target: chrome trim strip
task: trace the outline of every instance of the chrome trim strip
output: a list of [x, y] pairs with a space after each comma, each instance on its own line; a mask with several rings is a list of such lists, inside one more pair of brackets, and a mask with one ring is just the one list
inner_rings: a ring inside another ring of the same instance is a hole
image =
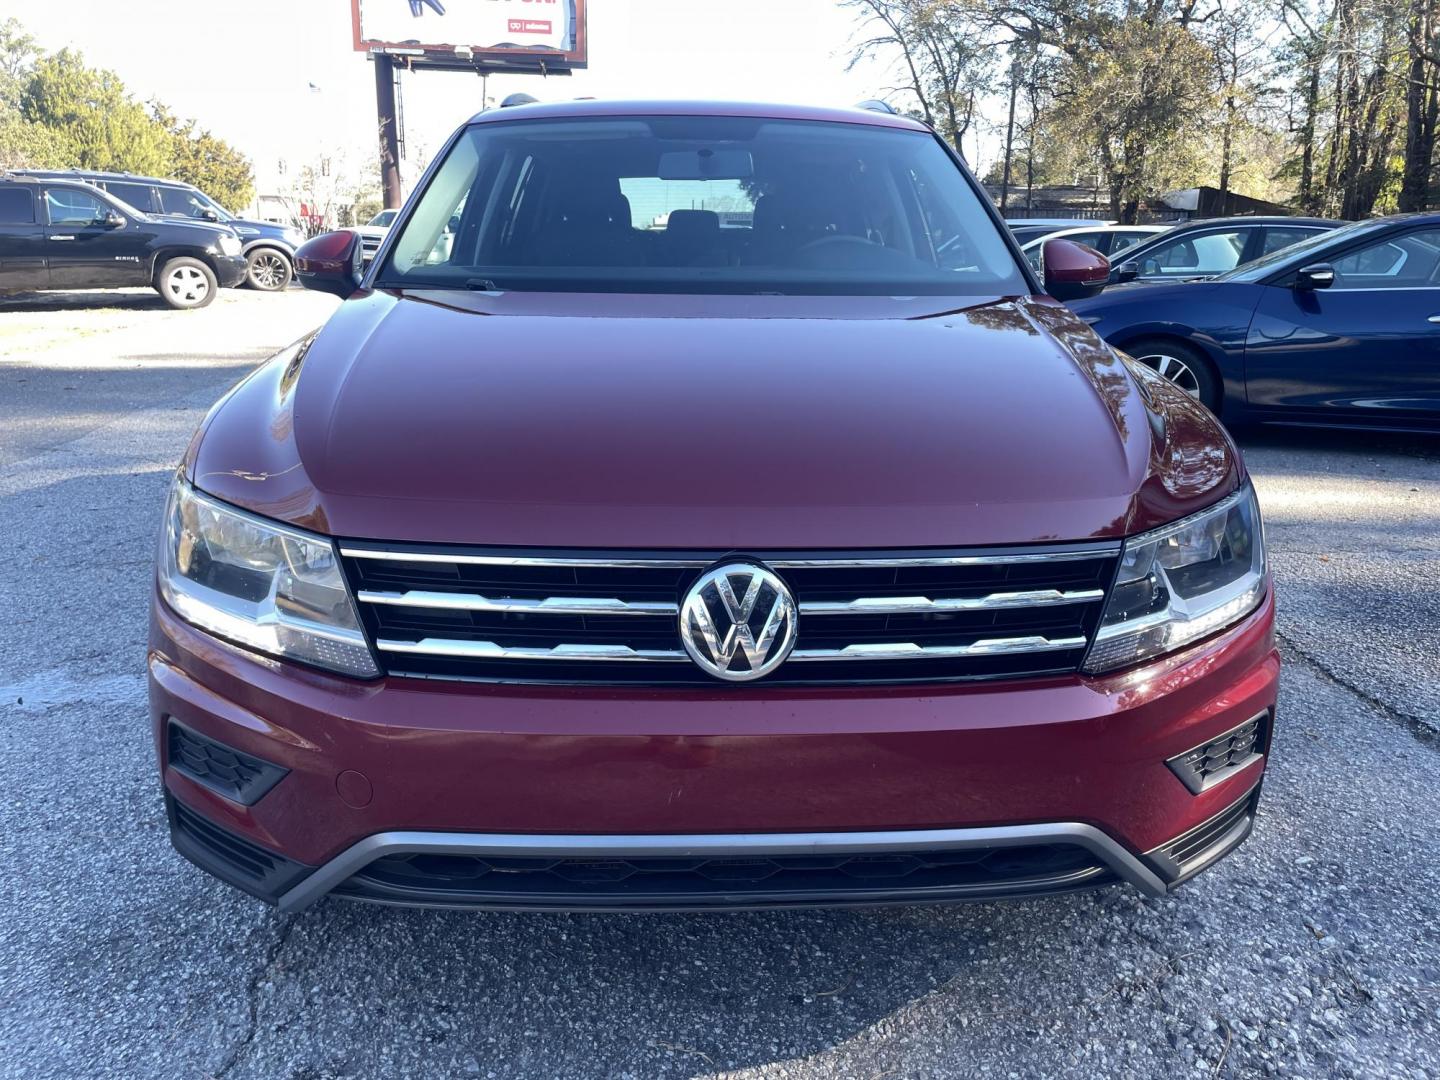
[[922, 596], [866, 597], [844, 602], [802, 602], [799, 606], [801, 615], [818, 616], [844, 614], [942, 613], [1067, 605], [1102, 600], [1105, 594], [1103, 589], [1068, 591], [1040, 590], [994, 593], [981, 597], [932, 599]]
[[789, 661], [899, 660], [948, 658], [1071, 650], [1084, 648], [1088, 642], [1084, 636], [1056, 639], [1035, 636], [1001, 639], [983, 639], [968, 645], [954, 646], [922, 646], [912, 643], [872, 643], [851, 645], [838, 649], [796, 649], [790, 654]]
[[398, 831], [375, 834], [352, 845], [278, 898], [278, 908], [287, 913], [304, 909], [380, 857], [397, 854], [495, 855], [550, 858], [752, 856], [832, 853], [879, 854], [921, 850], [952, 850], [1066, 843], [1084, 848], [1148, 897], [1164, 896], [1167, 890], [1163, 880], [1122, 845], [1098, 828], [1082, 823], [1053, 823], [994, 827], [870, 832], [616, 835], [489, 834]]
[[579, 644], [561, 644], [550, 648], [522, 647], [504, 647], [492, 642], [434, 638], [424, 638], [417, 642], [378, 639], [375, 647], [386, 652], [485, 660], [632, 661], [688, 661], [687, 653], [679, 650], [636, 650], [623, 645]]
[[605, 598], [546, 597], [542, 599], [520, 598], [493, 599], [477, 594], [416, 590], [402, 592], [360, 590], [356, 598], [364, 603], [437, 609], [506, 613], [570, 615], [678, 615], [678, 605], [673, 602], [627, 601]]
[[[492, 642], [428, 637], [415, 642], [386, 639], [376, 641], [376, 649], [387, 652], [483, 660], [633, 661], [662, 662], [684, 661], [690, 659], [683, 650], [636, 650], [624, 645], [560, 644], [550, 648], [522, 647], [504, 647]], [[1058, 639], [1028, 636], [1015, 638], [983, 639], [967, 645], [953, 646], [922, 646], [912, 643], [869, 643], [852, 645], [837, 649], [794, 649], [789, 656], [789, 661], [813, 661], [937, 659], [1083, 649], [1088, 641], [1082, 636]]]
[[[339, 552], [346, 557], [393, 561], [509, 566], [655, 568], [706, 568], [725, 556], [721, 553], [713, 559], [654, 558], [650, 559], [456, 554], [342, 546]], [[919, 567], [928, 566], [997, 565], [1068, 561], [1113, 557], [1121, 550], [1117, 543], [1083, 550], [1064, 550], [1017, 554], [854, 558], [764, 559], [765, 564], [773, 568]]]
[[773, 568], [843, 567], [869, 567], [902, 566], [906, 567], [1021, 564], [1025, 563], [1071, 561], [1111, 557], [1119, 553], [1120, 544], [1079, 551], [1060, 551], [1003, 555], [894, 557], [886, 558], [772, 559], [765, 562]]
[[565, 567], [674, 568], [702, 568], [711, 565], [713, 560], [534, 557], [480, 555], [476, 554], [454, 554], [346, 547], [341, 546], [341, 554], [348, 557], [392, 561], [446, 563], [473, 565]]

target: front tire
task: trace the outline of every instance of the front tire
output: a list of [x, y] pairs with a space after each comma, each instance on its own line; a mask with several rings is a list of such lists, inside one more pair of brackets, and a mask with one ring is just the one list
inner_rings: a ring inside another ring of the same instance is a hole
[[1147, 339], [1125, 345], [1124, 351], [1203, 404], [1218, 415], [1221, 407], [1221, 389], [1219, 379], [1209, 360], [1197, 350], [1181, 342], [1167, 339]]
[[293, 270], [290, 260], [281, 252], [273, 248], [256, 248], [247, 258], [247, 268], [246, 281], [249, 286], [257, 290], [274, 292], [284, 290], [290, 282], [293, 275]]
[[218, 283], [214, 272], [201, 260], [190, 257], [179, 257], [167, 261], [156, 276], [155, 288], [170, 307], [181, 310], [199, 309], [206, 306], [213, 301], [218, 290]]

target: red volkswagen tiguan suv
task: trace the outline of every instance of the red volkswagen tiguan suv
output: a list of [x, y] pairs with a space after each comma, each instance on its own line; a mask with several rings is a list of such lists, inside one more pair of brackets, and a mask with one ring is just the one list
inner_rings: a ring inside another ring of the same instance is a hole
[[364, 273], [353, 233], [317, 237], [296, 255], [302, 281], [347, 298], [324, 327], [265, 363], [210, 411], [176, 475], [161, 533], [148, 667], [152, 714], [173, 841], [184, 856], [229, 883], [289, 910], [330, 895], [401, 904], [590, 909], [909, 902], [1054, 893], [1121, 881], [1158, 896], [1233, 849], [1250, 831], [1271, 736], [1277, 680], [1272, 598], [1255, 498], [1235, 446], [1203, 407], [1105, 344], [1056, 300], [1092, 293], [1107, 275], [1103, 257], [1055, 240], [1037, 282], [966, 167], [931, 130], [881, 111], [593, 101], [487, 111], [452, 136]]

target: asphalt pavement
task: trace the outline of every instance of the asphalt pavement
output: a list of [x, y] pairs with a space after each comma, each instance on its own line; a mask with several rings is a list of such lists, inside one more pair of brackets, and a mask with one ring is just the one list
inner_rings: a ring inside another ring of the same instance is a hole
[[197, 872], [168, 847], [144, 700], [145, 623], [153, 540], [168, 479], [204, 409], [257, 361], [324, 319], [335, 302], [293, 289], [280, 297], [229, 290], [203, 312], [171, 312], [149, 293], [0, 300], [0, 983], [0, 1077], [39, 1078], [718, 1077], [884, 1078], [1173, 1076], [1440, 1077], [1440, 439], [1273, 431], [1243, 438], [1261, 496], [1278, 588], [1285, 670], [1275, 746], [1256, 833], [1238, 852], [1170, 898], [1150, 901], [1120, 887], [1080, 896], [939, 908], [645, 916], [415, 912], [330, 901], [285, 917]]

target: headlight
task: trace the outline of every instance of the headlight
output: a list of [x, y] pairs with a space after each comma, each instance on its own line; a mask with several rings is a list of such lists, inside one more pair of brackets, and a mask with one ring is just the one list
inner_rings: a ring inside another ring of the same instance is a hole
[[282, 235], [284, 240], [293, 247], [297, 247], [304, 243], [306, 239], [305, 235], [301, 230], [294, 228], [286, 228]]
[[245, 514], [196, 492], [182, 479], [177, 479], [168, 504], [158, 560], [158, 578], [163, 597], [181, 617], [200, 628], [263, 653], [363, 678], [379, 675], [363, 634], [330, 540]]
[[242, 244], [238, 237], [227, 235], [223, 235], [219, 238], [218, 245], [221, 253], [228, 256], [235, 256], [240, 254], [242, 250]]
[[1109, 671], [1178, 649], [1238, 621], [1257, 607], [1265, 595], [1265, 564], [1261, 520], [1252, 487], [1247, 483], [1241, 490], [1207, 510], [1163, 528], [1126, 541], [1117, 578], [1084, 670], [1092, 674]]

